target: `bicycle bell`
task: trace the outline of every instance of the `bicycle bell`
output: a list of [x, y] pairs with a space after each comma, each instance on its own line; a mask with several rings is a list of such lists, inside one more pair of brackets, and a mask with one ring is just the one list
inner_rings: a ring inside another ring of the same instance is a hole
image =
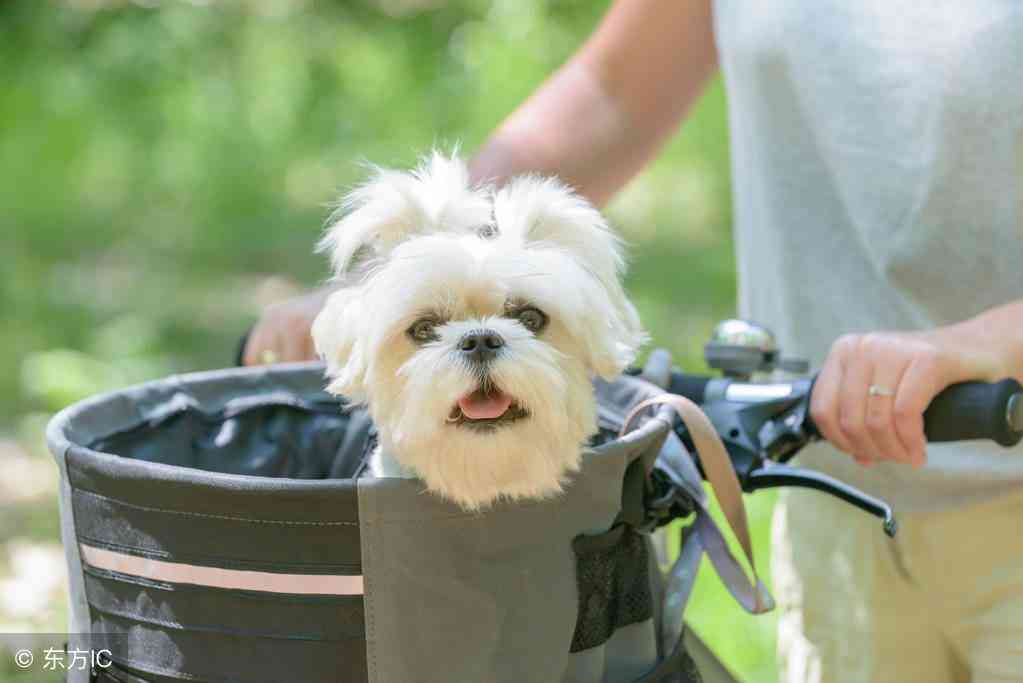
[[764, 326], [752, 321], [740, 319], [728, 319], [721, 322], [715, 327], [710, 340], [704, 347], [705, 360], [710, 367], [719, 370], [727, 377], [748, 381], [755, 373], [762, 372], [768, 373], [778, 369], [793, 373], [804, 373], [808, 371], [809, 365], [807, 361], [798, 359], [782, 358], [775, 336], [771, 330]]

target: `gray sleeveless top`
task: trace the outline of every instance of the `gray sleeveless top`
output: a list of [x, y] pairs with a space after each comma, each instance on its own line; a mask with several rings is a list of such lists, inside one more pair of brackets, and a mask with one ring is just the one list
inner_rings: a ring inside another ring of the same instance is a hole
[[[937, 0], [927, 3], [874, 0], [715, 0], [716, 38], [728, 94], [741, 314], [774, 327], [785, 350], [805, 356], [819, 367], [832, 341], [843, 333], [890, 329], [923, 329], [963, 320], [984, 310], [1023, 297], [1023, 173], [1023, 4], [1017, 0]], [[886, 497], [900, 510], [936, 509], [1010, 491], [1023, 492], [1023, 445], [1007, 451], [987, 442], [931, 445], [924, 469], [888, 464], [866, 470], [826, 445], [806, 451], [802, 461]]]

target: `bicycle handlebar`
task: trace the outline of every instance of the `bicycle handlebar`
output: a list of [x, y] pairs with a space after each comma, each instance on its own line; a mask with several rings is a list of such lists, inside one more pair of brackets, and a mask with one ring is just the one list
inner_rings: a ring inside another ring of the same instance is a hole
[[[751, 382], [737, 379], [688, 374], [672, 369], [666, 390], [686, 397], [702, 406], [724, 442], [743, 490], [748, 492], [779, 486], [797, 486], [817, 489], [839, 497], [882, 519], [886, 534], [894, 535], [896, 526], [892, 510], [888, 504], [825, 474], [784, 464], [810, 442], [822, 437], [808, 414], [815, 377], [805, 377], [783, 382]], [[1016, 445], [1023, 437], [1023, 388], [1015, 379], [1006, 379], [996, 383], [969, 382], [952, 385], [936, 396], [924, 413], [925, 433], [930, 443], [976, 439], [990, 439], [1006, 447]]]
[[[925, 434], [930, 443], [980, 439], [990, 439], [1003, 446], [1015, 446], [1023, 437], [1023, 386], [1014, 379], [1008, 378], [995, 383], [967, 382], [951, 385], [939, 393], [924, 412]], [[804, 399], [808, 407], [812, 391], [813, 381], [802, 380], [764, 384], [754, 384], [728, 379], [673, 372], [668, 390], [683, 395], [700, 404], [717, 399], [744, 400], [733, 396], [747, 394], [755, 402], [757, 395], [777, 395], [788, 387], [790, 393], [805, 393]], [[807, 411], [804, 427], [810, 436], [821, 436]]]

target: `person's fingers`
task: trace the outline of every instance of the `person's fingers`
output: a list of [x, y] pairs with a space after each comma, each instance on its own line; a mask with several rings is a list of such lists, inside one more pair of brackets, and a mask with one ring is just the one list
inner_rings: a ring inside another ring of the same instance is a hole
[[318, 359], [311, 333], [311, 328], [316, 317], [322, 309], [326, 300], [335, 290], [331, 288], [322, 288], [267, 307], [251, 334], [243, 355], [243, 362], [247, 365], [308, 361]]
[[243, 358], [246, 365], [256, 365], [306, 361], [315, 358], [310, 335], [311, 322], [298, 311], [275, 309], [266, 312], [251, 334]]
[[281, 356], [281, 362], [298, 362], [311, 360], [308, 349], [307, 339], [309, 336], [307, 326], [302, 326], [294, 325], [285, 331], [283, 338], [283, 342]]
[[815, 381], [811, 398], [811, 416], [821, 435], [840, 450], [852, 455], [853, 451], [852, 443], [843, 432], [839, 422], [840, 396], [843, 380], [847, 339], [843, 338], [835, 343]]
[[[908, 363], [898, 356], [888, 359], [883, 359], [874, 366], [873, 376], [869, 383], [865, 408], [865, 425], [868, 435], [878, 450], [877, 456], [886, 459], [891, 459], [905, 463], [911, 462], [911, 444], [903, 443], [896, 428], [894, 414], [894, 404], [900, 383]], [[878, 392], [871, 395], [869, 387], [874, 387]]]
[[910, 363], [903, 376], [893, 406], [895, 428], [901, 441], [908, 446], [911, 464], [921, 467], [926, 461], [926, 442], [923, 413], [931, 401], [944, 387], [946, 383], [937, 370], [936, 353], [926, 352], [917, 355]]
[[250, 366], [263, 364], [262, 356], [264, 351], [270, 348], [270, 336], [268, 331], [265, 326], [260, 323], [255, 326], [250, 334], [243, 356], [243, 362], [245, 366]]
[[317, 360], [319, 359], [319, 355], [316, 350], [314, 341], [310, 330], [310, 333], [303, 335], [303, 344], [302, 348], [303, 360], [308, 361]]
[[870, 460], [874, 461], [884, 458], [866, 427], [866, 408], [870, 381], [873, 375], [873, 365], [869, 359], [857, 353], [847, 362], [839, 397], [839, 426], [851, 446], [851, 452], [859, 461]]

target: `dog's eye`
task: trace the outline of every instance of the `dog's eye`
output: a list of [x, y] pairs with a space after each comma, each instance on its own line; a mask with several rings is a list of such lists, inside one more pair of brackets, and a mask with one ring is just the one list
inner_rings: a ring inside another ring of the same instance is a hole
[[535, 334], [539, 332], [547, 325], [548, 319], [544, 313], [535, 307], [526, 307], [516, 312], [516, 317], [525, 328]]
[[408, 328], [407, 333], [411, 339], [417, 343], [424, 343], [435, 340], [438, 338], [435, 332], [436, 321], [432, 319], [422, 319], [415, 322], [412, 326]]

